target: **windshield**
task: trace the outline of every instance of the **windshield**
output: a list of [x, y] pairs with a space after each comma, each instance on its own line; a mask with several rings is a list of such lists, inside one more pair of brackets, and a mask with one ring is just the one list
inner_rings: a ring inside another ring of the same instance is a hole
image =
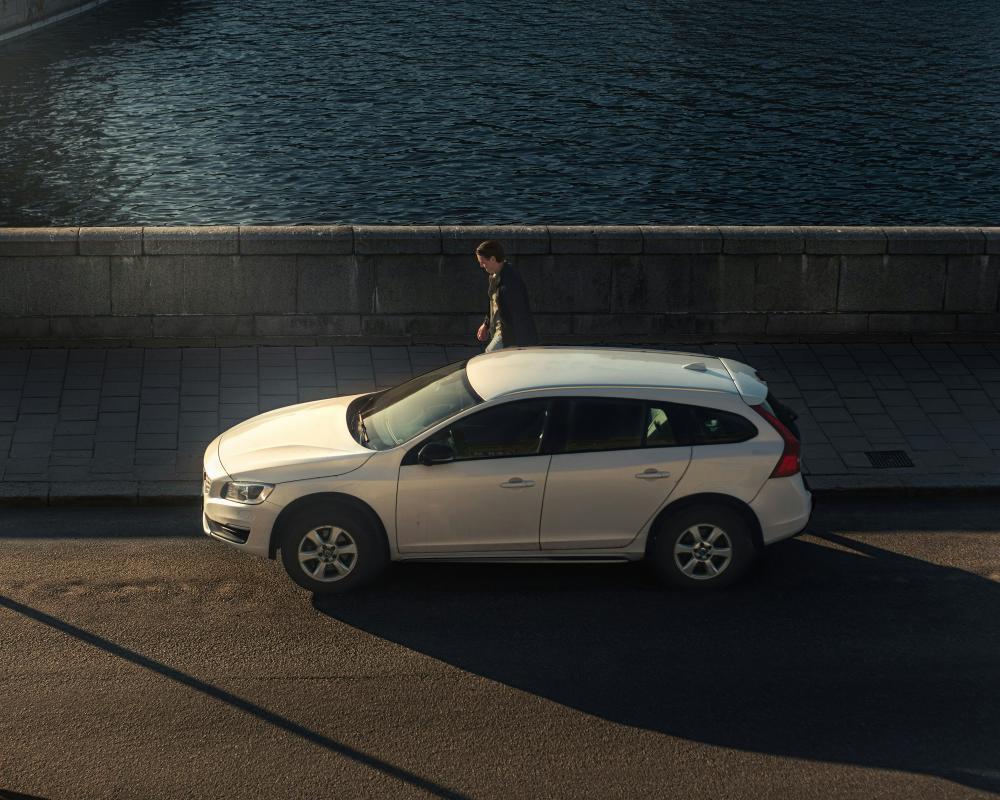
[[354, 416], [352, 428], [361, 442], [372, 449], [385, 450], [406, 442], [440, 422], [480, 402], [467, 381], [464, 361], [443, 367], [415, 378], [405, 383], [369, 398]]

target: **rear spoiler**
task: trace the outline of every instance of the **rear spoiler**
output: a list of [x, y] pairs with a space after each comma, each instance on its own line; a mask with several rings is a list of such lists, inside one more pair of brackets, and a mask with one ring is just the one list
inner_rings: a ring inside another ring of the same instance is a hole
[[727, 370], [742, 398], [747, 404], [752, 406], [761, 404], [767, 399], [768, 393], [767, 385], [759, 377], [755, 369], [743, 363], [726, 358], [718, 359]]

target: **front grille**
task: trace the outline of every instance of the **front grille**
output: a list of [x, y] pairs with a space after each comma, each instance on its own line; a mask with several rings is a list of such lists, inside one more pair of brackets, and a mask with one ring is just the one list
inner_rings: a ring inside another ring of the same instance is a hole
[[236, 544], [245, 544], [248, 540], [250, 531], [236, 526], [219, 523], [211, 519], [206, 517], [207, 522], [210, 532], [217, 537]]

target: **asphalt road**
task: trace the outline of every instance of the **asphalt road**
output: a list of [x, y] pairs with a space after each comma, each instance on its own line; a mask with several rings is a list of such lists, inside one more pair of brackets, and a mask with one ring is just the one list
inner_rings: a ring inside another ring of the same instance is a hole
[[831, 502], [817, 510], [809, 535], [776, 546], [749, 580], [729, 592], [703, 597], [659, 589], [640, 565], [587, 567], [398, 566], [362, 595], [319, 602], [287, 581], [278, 564], [248, 557], [198, 535], [198, 509], [0, 509], [0, 798], [186, 798], [423, 797], [948, 798], [994, 796], [1000, 789], [1000, 521], [996, 502], [981, 500]]

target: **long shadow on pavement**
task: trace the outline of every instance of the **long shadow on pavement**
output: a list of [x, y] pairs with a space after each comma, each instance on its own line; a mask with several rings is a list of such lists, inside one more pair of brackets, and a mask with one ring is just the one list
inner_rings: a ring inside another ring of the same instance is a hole
[[476, 674], [614, 722], [724, 747], [799, 758], [929, 774], [983, 790], [1000, 790], [1000, 731], [995, 714], [1000, 705], [1000, 634], [1000, 587], [982, 577], [897, 554], [838, 534], [820, 522], [810, 530], [817, 539], [794, 540], [774, 546], [764, 564], [748, 581], [728, 592], [697, 596], [661, 590], [639, 565], [617, 567], [417, 566], [395, 568], [390, 579], [355, 597], [314, 600], [315, 608], [338, 620]]

